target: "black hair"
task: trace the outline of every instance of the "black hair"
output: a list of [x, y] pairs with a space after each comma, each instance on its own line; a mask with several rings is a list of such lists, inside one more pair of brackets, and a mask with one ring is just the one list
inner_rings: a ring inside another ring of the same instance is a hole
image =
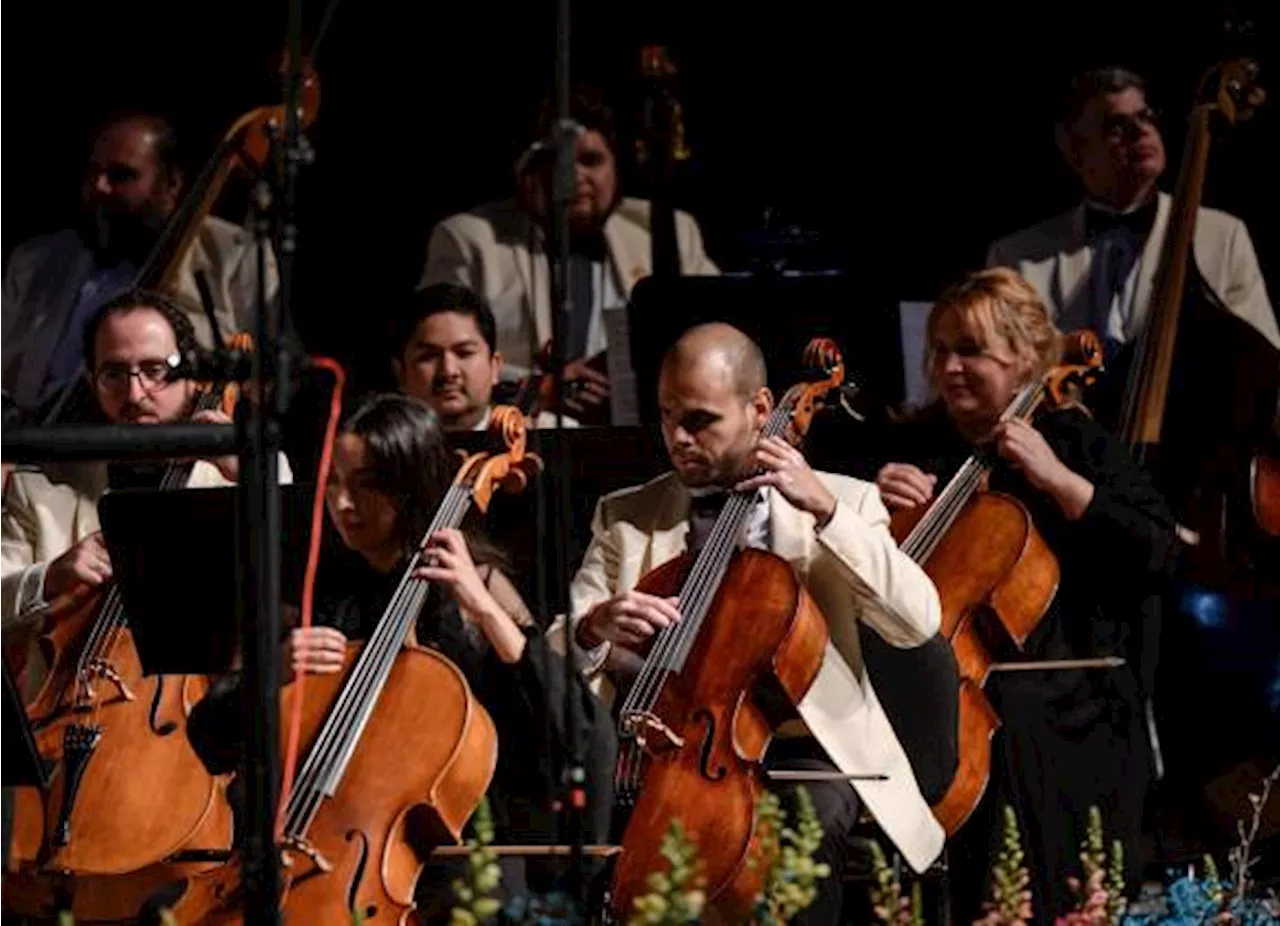
[[194, 328], [187, 313], [196, 309], [179, 297], [155, 290], [131, 289], [107, 302], [92, 315], [84, 328], [83, 351], [85, 369], [91, 372], [96, 368], [95, 357], [96, 336], [102, 325], [109, 317], [141, 309], [150, 309], [164, 317], [174, 334], [179, 354], [184, 358], [197, 349], [198, 344]]
[[1077, 119], [1089, 101], [1101, 94], [1119, 93], [1134, 87], [1146, 93], [1146, 82], [1143, 77], [1133, 71], [1121, 67], [1111, 66], [1087, 70], [1076, 75], [1071, 81], [1060, 103], [1057, 122], [1062, 125], [1069, 125]]
[[[404, 554], [410, 556], [423, 539], [445, 494], [452, 483], [458, 460], [450, 451], [438, 415], [420, 400], [397, 393], [382, 393], [368, 398], [348, 417], [341, 432], [361, 437], [365, 442], [368, 463], [378, 490], [395, 501], [397, 512], [395, 532]], [[476, 564], [505, 568], [505, 559], [491, 543], [474, 532], [466, 531], [468, 544]]]
[[187, 170], [178, 134], [170, 121], [157, 113], [141, 110], [121, 110], [112, 113], [98, 125], [93, 136], [96, 141], [109, 127], [129, 123], [137, 123], [142, 125], [154, 135], [153, 150], [159, 164], [165, 172]]
[[492, 311], [485, 299], [470, 289], [454, 283], [440, 282], [426, 287], [415, 292], [406, 311], [397, 314], [393, 321], [391, 349], [394, 359], [401, 359], [418, 325], [427, 318], [445, 312], [452, 312], [472, 318], [491, 353], [496, 352], [496, 322]]
[[[597, 131], [604, 137], [615, 157], [619, 154], [618, 132], [614, 109], [601, 90], [593, 85], [579, 83], [570, 88], [570, 118], [582, 125], [584, 129]], [[548, 96], [542, 103], [534, 140], [550, 139], [558, 116], [556, 101]]]

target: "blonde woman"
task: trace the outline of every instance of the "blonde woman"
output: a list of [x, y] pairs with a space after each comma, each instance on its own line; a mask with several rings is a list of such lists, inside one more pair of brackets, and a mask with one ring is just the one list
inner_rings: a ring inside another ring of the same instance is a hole
[[993, 675], [985, 688], [1005, 726], [995, 736], [991, 781], [982, 805], [961, 833], [951, 858], [956, 867], [974, 866], [973, 874], [955, 873], [957, 917], [966, 921], [975, 915], [991, 845], [999, 838], [999, 807], [1008, 802], [1017, 812], [1032, 872], [1037, 919], [1050, 922], [1070, 906], [1065, 877], [1079, 872], [1079, 842], [1091, 804], [1101, 808], [1108, 837], [1124, 841], [1131, 885], [1137, 885], [1141, 815], [1151, 762], [1141, 706], [1152, 679], [1143, 657], [1154, 657], [1154, 640], [1142, 640], [1173, 553], [1173, 519], [1162, 499], [1122, 446], [1079, 408], [1040, 411], [1030, 423], [999, 418], [1019, 390], [1059, 361], [1060, 339], [1035, 291], [1014, 271], [998, 267], [969, 275], [942, 294], [927, 323], [927, 371], [939, 399], [913, 420], [892, 429], [876, 482], [890, 510], [927, 505], [966, 458], [980, 450], [994, 459], [990, 487], [1021, 499], [1061, 565], [1061, 583], [1050, 608], [1023, 651], [999, 653], [1001, 660], [1038, 660], [1120, 655], [1129, 661], [1119, 669], [1025, 671]]

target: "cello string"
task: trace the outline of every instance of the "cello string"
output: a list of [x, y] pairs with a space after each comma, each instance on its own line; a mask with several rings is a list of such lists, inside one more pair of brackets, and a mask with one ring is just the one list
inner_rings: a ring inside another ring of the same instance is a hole
[[[305, 831], [324, 796], [324, 785], [348, 751], [346, 747], [371, 701], [375, 701], [407, 634], [409, 626], [421, 611], [430, 583], [411, 576], [422, 561], [421, 543], [404, 573], [391, 602], [359, 658], [350, 678], [344, 686], [298, 778], [296, 801], [291, 800], [286, 827], [290, 835], [299, 836]], [[464, 517], [471, 499], [470, 491], [458, 486], [451, 486], [424, 540], [444, 527], [456, 527]]]
[[[735, 493], [726, 504], [715, 524], [702, 552], [697, 558], [681, 592], [682, 621], [674, 628], [665, 628], [656, 641], [642, 669], [644, 679], [638, 678], [628, 699], [633, 710], [640, 703], [645, 711], [653, 706], [661, 692], [669, 657], [674, 656], [677, 663], [686, 658], [711, 602], [725, 572], [744, 525], [750, 496], [743, 493]], [[791, 404], [784, 401], [771, 414], [763, 430], [763, 437], [777, 436], [791, 413]]]
[[[974, 453], [969, 456], [932, 507], [911, 532], [903, 545], [903, 550], [917, 562], [923, 562], [931, 555], [979, 486], [982, 478], [990, 468], [980, 454]], [[1028, 419], [1043, 398], [1043, 379], [1037, 379], [1020, 390], [1001, 415], [1001, 422], [1015, 417]]]
[[[403, 638], [402, 633], [398, 639], [396, 630], [407, 629], [407, 619], [414, 597], [408, 580], [420, 560], [420, 552], [414, 555], [381, 621], [360, 656], [349, 680], [344, 686], [299, 777], [299, 790], [305, 792], [303, 806], [305, 812], [301, 827], [305, 828], [323, 796], [323, 785], [335, 759], [334, 749], [340, 746], [343, 733], [351, 722], [351, 713], [367, 695], [370, 684], [378, 677], [378, 663], [389, 655], [393, 660]], [[451, 486], [427, 536], [439, 529], [440, 521], [451, 521], [461, 506], [455, 488]], [[299, 823], [292, 808], [288, 820], [290, 832], [297, 836]]]
[[695, 634], [706, 604], [706, 589], [724, 568], [718, 561], [724, 535], [733, 533], [735, 517], [734, 504], [739, 499], [736, 495], [725, 506], [712, 529], [702, 553], [697, 558], [680, 592], [682, 620], [678, 626], [665, 628], [658, 636], [642, 669], [643, 679], [638, 677], [628, 699], [631, 709], [642, 703], [646, 711], [653, 705], [660, 693], [668, 658], [679, 651], [683, 636]]
[[[337, 733], [348, 721], [351, 705], [366, 690], [372, 664], [384, 653], [386, 639], [394, 637], [393, 633], [382, 634], [384, 627], [389, 631], [401, 622], [412, 596], [406, 595], [407, 584], [405, 580], [417, 565], [417, 558], [415, 554], [388, 606], [386, 614], [361, 654], [349, 680], [344, 686], [298, 778], [301, 804], [307, 804], [307, 799], [314, 798], [315, 802], [311, 812], [323, 796], [323, 781], [332, 756], [332, 750]], [[455, 506], [452, 486], [440, 508], [442, 514]], [[288, 821], [289, 831], [297, 836], [295, 812], [291, 807]], [[303, 827], [308, 823], [312, 813], [308, 812]]]

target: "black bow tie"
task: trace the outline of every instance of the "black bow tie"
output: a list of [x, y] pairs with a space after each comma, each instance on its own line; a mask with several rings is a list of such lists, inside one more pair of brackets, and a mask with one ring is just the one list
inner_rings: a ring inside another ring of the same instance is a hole
[[705, 494], [691, 495], [690, 500], [690, 514], [691, 518], [708, 519], [716, 519], [730, 496], [724, 490]]
[[1140, 240], [1148, 234], [1154, 222], [1157, 204], [1157, 200], [1153, 197], [1148, 203], [1130, 212], [1123, 214], [1088, 204], [1085, 207], [1085, 227], [1086, 237], [1090, 239], [1116, 230], [1125, 229]]

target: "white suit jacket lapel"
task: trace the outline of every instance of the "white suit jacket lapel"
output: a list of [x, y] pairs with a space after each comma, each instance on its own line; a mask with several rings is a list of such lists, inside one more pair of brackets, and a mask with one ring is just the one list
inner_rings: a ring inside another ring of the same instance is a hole
[[528, 320], [536, 342], [531, 345], [532, 358], [552, 336], [550, 280], [550, 268], [546, 252], [545, 237], [538, 226], [526, 218], [525, 247], [514, 247], [515, 265], [523, 286], [523, 291], [529, 295], [525, 305], [530, 316]]
[[639, 226], [622, 219], [615, 213], [606, 221], [603, 232], [614, 270], [620, 293], [628, 300], [637, 282], [652, 273], [650, 237]]
[[1146, 239], [1139, 266], [1131, 316], [1126, 334], [1131, 338], [1134, 333], [1142, 330], [1152, 292], [1154, 279], [1159, 263], [1171, 212], [1171, 196], [1162, 192], [1157, 194], [1157, 203], [1156, 214], [1150, 231]]
[[1085, 238], [1083, 202], [1071, 213], [1069, 235], [1059, 252], [1057, 264], [1057, 297], [1058, 316], [1070, 314], [1067, 308], [1080, 300], [1090, 301], [1089, 280], [1093, 248], [1087, 246]]
[[657, 525], [668, 524], [667, 528], [657, 528], [651, 532], [650, 539], [641, 568], [641, 575], [684, 553], [688, 548], [689, 514], [690, 503], [688, 492], [677, 479], [672, 479], [669, 488], [655, 510], [653, 523]]
[[772, 488], [766, 490], [766, 500], [768, 505], [772, 552], [790, 563], [803, 581], [807, 576], [809, 563], [812, 557], [814, 540], [811, 517], [798, 510]]

